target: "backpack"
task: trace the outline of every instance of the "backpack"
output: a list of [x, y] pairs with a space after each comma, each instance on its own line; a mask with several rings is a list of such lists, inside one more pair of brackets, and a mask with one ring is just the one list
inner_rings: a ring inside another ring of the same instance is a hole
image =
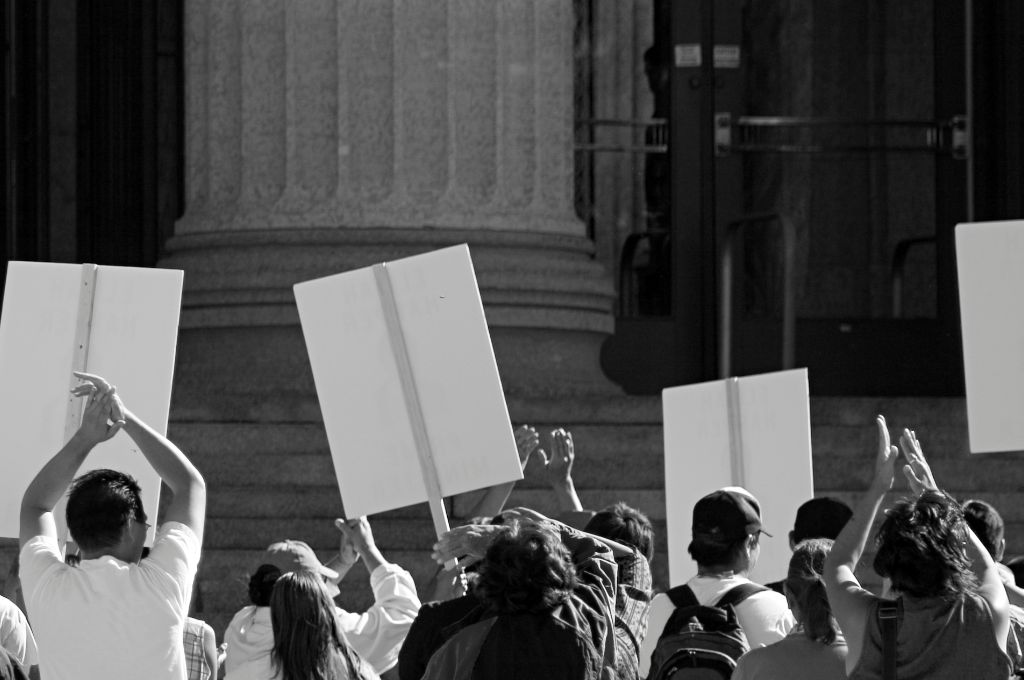
[[737, 659], [750, 649], [747, 639], [736, 617], [734, 607], [756, 593], [767, 591], [766, 587], [747, 582], [730, 589], [712, 606], [701, 606], [689, 586], [682, 585], [665, 592], [676, 608], [659, 638], [653, 654], [648, 680], [728, 680], [736, 666]]
[[1014, 671], [1013, 677], [1024, 677], [1024, 609], [1018, 606], [1010, 604], [1009, 612], [1010, 629], [1007, 640], [1006, 651], [1011, 660]]

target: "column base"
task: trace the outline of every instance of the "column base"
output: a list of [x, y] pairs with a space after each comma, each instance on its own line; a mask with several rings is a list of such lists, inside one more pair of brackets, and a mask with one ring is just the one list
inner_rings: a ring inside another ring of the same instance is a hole
[[292, 421], [319, 420], [319, 413], [291, 285], [296, 283], [460, 243], [469, 243], [503, 385], [507, 395], [545, 397], [622, 394], [600, 371], [600, 345], [613, 330], [614, 292], [608, 276], [592, 258], [592, 242], [582, 237], [521, 232], [515, 233], [441, 229], [373, 229], [293, 229], [225, 232], [177, 236], [168, 241], [168, 253], [159, 266], [185, 270], [176, 392], [177, 415], [194, 410], [197, 419], [233, 417]]

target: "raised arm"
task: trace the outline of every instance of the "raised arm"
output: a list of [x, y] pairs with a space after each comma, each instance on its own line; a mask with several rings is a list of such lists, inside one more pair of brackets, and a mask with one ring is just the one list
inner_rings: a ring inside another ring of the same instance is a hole
[[164, 436], [154, 430], [121, 404], [117, 394], [104, 379], [97, 376], [83, 373], [75, 373], [88, 384], [94, 385], [99, 391], [110, 391], [114, 393], [114, 409], [120, 408], [124, 416], [124, 430], [138, 446], [139, 450], [174, 495], [165, 508], [164, 521], [175, 521], [189, 526], [202, 543], [206, 504], [206, 487], [202, 475], [178, 448]]
[[351, 545], [358, 556], [363, 560], [368, 572], [372, 574], [376, 568], [387, 562], [375, 543], [368, 520], [364, 517], [346, 520], [340, 518], [335, 520], [335, 525], [343, 535], [344, 539]]
[[570, 513], [583, 511], [583, 507], [578, 495], [571, 474], [575, 457], [574, 442], [570, 432], [560, 428], [551, 432], [551, 452], [549, 457], [542, 449], [540, 453], [544, 461], [544, 476], [555, 495], [557, 508], [561, 512]]
[[[997, 567], [989, 552], [965, 522], [967, 535], [966, 553], [971, 562], [971, 568], [979, 583], [978, 593], [988, 604], [992, 612], [992, 620], [994, 633], [999, 646], [1005, 649], [1007, 637], [1010, 629], [1008, 597]], [[919, 494], [925, 491], [939, 491], [914, 431], [905, 429], [900, 439], [900, 446], [907, 461], [904, 467], [904, 473], [913, 492]]]
[[80, 427], [67, 443], [43, 467], [28, 486], [22, 500], [20, 515], [20, 545], [24, 546], [31, 538], [41, 535], [57, 539], [57, 532], [53, 514], [53, 509], [72, 481], [87, 456], [96, 445], [111, 438], [120, 428], [119, 417], [121, 413], [115, 411], [117, 404], [116, 392], [108, 385], [106, 389], [74, 390], [76, 396], [89, 396]]
[[[493, 517], [501, 512], [508, 498], [515, 486], [515, 481], [499, 484], [479, 490], [457, 495], [453, 500], [453, 513], [457, 518], [468, 519], [479, 517]], [[513, 431], [522, 470], [525, 470], [531, 455], [537, 448], [539, 444], [539, 436], [535, 428], [528, 425], [521, 425]]]
[[848, 644], [847, 672], [851, 671], [856, 665], [863, 647], [865, 628], [871, 605], [876, 597], [862, 588], [854, 573], [855, 568], [864, 550], [872, 524], [886, 493], [892, 486], [894, 478], [894, 468], [898, 455], [897, 447], [891, 446], [885, 418], [880, 415], [875, 419], [878, 432], [878, 446], [872, 480], [868, 490], [856, 506], [852, 517], [838, 536], [824, 565], [823, 578], [832, 610]]

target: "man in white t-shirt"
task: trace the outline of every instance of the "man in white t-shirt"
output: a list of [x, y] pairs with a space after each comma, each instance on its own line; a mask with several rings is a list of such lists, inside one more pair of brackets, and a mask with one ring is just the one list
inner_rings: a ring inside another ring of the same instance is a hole
[[[750, 583], [747, 574], [755, 565], [759, 552], [759, 537], [762, 531], [759, 502], [747, 491], [739, 487], [729, 487], [711, 493], [697, 502], [693, 510], [692, 537], [688, 550], [698, 566], [698, 573], [687, 582], [700, 605], [713, 605], [730, 590], [738, 585]], [[736, 615], [752, 649], [777, 642], [785, 637], [795, 624], [785, 596], [767, 589], [751, 595], [734, 607]], [[640, 677], [646, 677], [650, 671], [651, 655], [675, 607], [666, 594], [659, 594], [653, 599], [648, 622], [649, 628], [640, 650]]]
[[0, 645], [15, 659], [27, 669], [34, 665], [38, 664], [38, 659], [36, 643], [33, 633], [23, 612], [18, 608], [17, 604], [5, 597], [0, 596]]
[[[42, 678], [49, 680], [97, 680], [111, 678], [144, 678], [148, 680], [185, 680], [183, 625], [200, 554], [207, 492], [201, 475], [178, 448], [123, 407], [115, 389], [99, 376], [75, 373], [83, 382], [73, 393], [88, 400], [79, 430], [31, 481], [21, 503], [20, 564], [24, 596], [38, 645]], [[73, 480], [92, 448], [116, 434], [122, 428], [172, 492], [149, 556], [140, 562], [149, 524], [136, 480], [115, 470], [92, 470]], [[52, 510], [70, 483], [66, 512], [68, 529], [80, 550], [81, 562], [76, 568], [63, 563]]]

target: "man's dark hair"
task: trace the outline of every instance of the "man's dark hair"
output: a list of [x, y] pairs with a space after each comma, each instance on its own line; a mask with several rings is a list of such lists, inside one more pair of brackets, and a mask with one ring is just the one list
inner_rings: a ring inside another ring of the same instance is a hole
[[134, 478], [124, 473], [108, 469], [97, 469], [83, 474], [73, 481], [69, 492], [66, 513], [67, 524], [72, 537], [81, 548], [87, 551], [93, 551], [116, 545], [121, 540], [122, 532], [129, 519], [145, 522], [147, 518], [142, 505], [140, 487]]
[[[731, 542], [722, 542], [696, 535], [688, 546], [688, 552], [698, 565], [704, 567], [727, 567], [735, 564], [744, 553], [748, 537], [748, 535]], [[760, 535], [753, 534], [757, 540]]]
[[965, 549], [966, 525], [961, 507], [954, 499], [939, 491], [927, 491], [915, 500], [903, 499], [888, 511], [876, 537], [878, 549], [873, 565], [878, 575], [890, 579], [895, 590], [918, 597], [954, 596], [972, 589], [976, 584]]
[[588, 533], [634, 547], [650, 562], [654, 555], [654, 530], [649, 518], [643, 513], [622, 502], [617, 502], [596, 513], [584, 527], [584, 531]]
[[1004, 537], [1005, 527], [1003, 519], [995, 508], [988, 503], [980, 500], [973, 499], [966, 501], [963, 505], [964, 519], [993, 558], [997, 558], [997, 554]]
[[483, 560], [474, 593], [497, 614], [530, 612], [537, 613], [547, 611], [568, 599], [576, 585], [576, 573], [569, 551], [562, 543], [559, 536], [550, 528], [540, 524], [517, 522], [512, 524], [507, 532], [500, 535], [492, 542]]

